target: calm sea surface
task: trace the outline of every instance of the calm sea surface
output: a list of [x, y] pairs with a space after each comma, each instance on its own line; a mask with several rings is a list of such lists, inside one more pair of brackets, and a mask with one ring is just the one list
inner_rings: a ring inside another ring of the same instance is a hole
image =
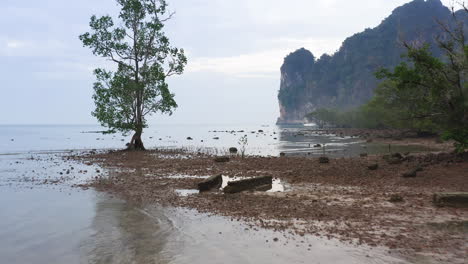
[[[407, 263], [386, 253], [383, 249], [370, 249], [363, 247], [355, 247], [311, 236], [301, 238], [304, 242], [287, 238], [282, 234], [267, 230], [252, 231], [242, 223], [233, 222], [223, 217], [205, 215], [189, 210], [153, 206], [144, 208], [137, 207], [108, 195], [90, 190], [85, 191], [71, 188], [70, 183], [81, 182], [94, 176], [96, 168], [64, 160], [61, 158], [72, 150], [122, 148], [131, 136], [113, 135], [104, 135], [92, 132], [103, 130], [97, 126], [0, 126], [0, 263], [36, 263], [40, 264], [63, 263], [311, 263]], [[257, 155], [279, 155], [280, 151], [292, 155], [320, 155], [324, 150], [320, 148], [313, 148], [313, 144], [325, 144], [328, 155], [351, 156], [370, 148], [357, 138], [341, 138], [330, 135], [319, 136], [300, 133], [305, 127], [278, 127], [274, 125], [242, 126], [203, 125], [197, 126], [177, 126], [173, 125], [148, 128], [143, 136], [147, 148], [185, 147], [193, 150], [210, 149], [214, 153], [221, 153], [233, 146], [237, 147], [240, 136], [248, 135], [247, 153]], [[70, 170], [65, 184], [45, 185], [40, 183], [63, 174], [65, 170]], [[79, 170], [86, 170], [91, 173], [84, 175]], [[279, 237], [279, 242], [272, 242], [273, 237]]]

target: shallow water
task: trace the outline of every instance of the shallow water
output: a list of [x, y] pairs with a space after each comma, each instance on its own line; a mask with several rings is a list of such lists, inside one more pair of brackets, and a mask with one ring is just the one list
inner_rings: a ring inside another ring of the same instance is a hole
[[[377, 154], [388, 152], [388, 145], [370, 144], [358, 138], [303, 133], [303, 130], [312, 128], [301, 126], [251, 125], [166, 125], [150, 127], [144, 131], [143, 140], [147, 148], [184, 148], [194, 151], [207, 151], [213, 154], [227, 154], [230, 147], [236, 147], [240, 149], [239, 140], [242, 136], [247, 135], [248, 141], [246, 148], [246, 154], [253, 155], [267, 155], [278, 156], [282, 151], [288, 155], [305, 155], [316, 156], [325, 153], [330, 156], [343, 157], [357, 156], [361, 153]], [[12, 126], [0, 125], [0, 155], [8, 153], [27, 153], [31, 151], [54, 151], [92, 149], [107, 149], [124, 148], [130, 137], [118, 134], [112, 135], [93, 132], [105, 130], [101, 127], [89, 125], [47, 126]], [[395, 146], [391, 150], [403, 152], [428, 150], [426, 148], [411, 146]], [[325, 147], [313, 148], [315, 144], [325, 145]], [[194, 140], [186, 140], [189, 136]]]
[[[141, 208], [102, 193], [69, 187], [75, 183], [79, 183], [103, 173], [100, 168], [63, 160], [63, 156], [81, 149], [117, 148], [122, 146], [122, 137], [80, 132], [100, 129], [96, 127], [68, 126], [64, 127], [42, 126], [25, 126], [9, 127], [1, 126], [0, 134], [0, 263], [25, 263], [165, 263], [405, 263], [405, 261], [390, 255], [383, 249], [356, 247], [316, 237], [308, 236], [298, 238], [267, 230], [249, 228], [246, 224], [222, 217], [197, 213], [191, 210], [154, 207]], [[250, 154], [277, 155], [282, 151], [288, 151], [288, 155], [295, 155], [293, 149], [306, 150], [305, 144], [318, 143], [336, 143], [340, 148], [344, 144], [354, 145], [357, 139], [344, 139], [327, 136], [320, 138], [295, 136], [296, 141], [288, 140], [287, 136], [297, 132], [299, 128], [287, 128], [258, 126], [249, 128], [248, 132], [263, 129], [264, 133], [250, 133], [248, 149]], [[224, 148], [235, 145], [240, 134], [212, 132], [213, 128], [202, 126], [192, 130], [185, 128], [172, 131], [155, 130], [146, 134], [149, 147], [186, 146], [185, 136], [207, 140], [202, 144], [191, 142], [191, 148], [205, 147]], [[220, 140], [208, 140], [214, 135], [219, 136]], [[191, 194], [186, 190], [180, 190], [184, 194]], [[155, 141], [159, 136], [164, 139]]]

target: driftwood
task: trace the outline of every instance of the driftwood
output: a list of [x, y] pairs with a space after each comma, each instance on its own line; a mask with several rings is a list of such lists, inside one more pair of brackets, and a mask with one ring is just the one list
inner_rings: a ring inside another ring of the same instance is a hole
[[240, 180], [236, 181], [232, 181], [228, 183], [228, 185], [224, 188], [224, 192], [227, 193], [236, 193], [249, 190], [260, 191], [260, 190], [264, 191], [268, 190], [272, 188], [272, 176], [262, 176], [264, 177], [259, 177]]
[[468, 192], [443, 192], [441, 193], [435, 193], [433, 197], [433, 201], [435, 205], [439, 206], [460, 207], [468, 207]]
[[214, 189], [219, 189], [222, 185], [222, 175], [220, 174], [218, 175], [212, 176], [203, 181], [199, 183], [198, 184], [198, 190], [201, 192], [208, 191]]
[[220, 156], [222, 157], [217, 157], [213, 160], [216, 162], [220, 163], [229, 162], [230, 160], [230, 158], [225, 156]]

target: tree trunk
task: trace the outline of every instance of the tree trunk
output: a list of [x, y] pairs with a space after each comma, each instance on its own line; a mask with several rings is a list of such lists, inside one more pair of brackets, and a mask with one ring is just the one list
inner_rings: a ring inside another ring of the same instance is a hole
[[127, 149], [130, 150], [146, 150], [143, 143], [141, 138], [142, 132], [135, 132], [135, 133], [132, 138], [131, 142], [129, 144]]

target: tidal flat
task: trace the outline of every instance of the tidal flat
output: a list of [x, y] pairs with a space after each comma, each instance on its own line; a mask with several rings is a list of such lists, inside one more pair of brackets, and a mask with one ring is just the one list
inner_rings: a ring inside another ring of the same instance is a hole
[[[308, 263], [312, 260], [329, 263], [463, 263], [468, 219], [466, 208], [437, 207], [432, 204], [432, 193], [446, 191], [467, 191], [466, 172], [468, 168], [465, 158], [450, 154], [450, 144], [436, 143], [434, 139], [398, 139], [393, 143], [376, 136], [371, 139], [353, 133], [341, 135], [339, 131], [319, 131], [296, 128], [275, 129], [262, 127], [256, 129], [233, 129], [192, 134], [193, 138], [219, 137], [217, 148], [190, 145], [185, 129], [170, 139], [179, 142], [176, 146], [161, 146], [145, 152], [120, 151], [113, 148], [90, 150], [9, 151], [0, 155], [1, 242], [0, 256], [10, 263], [49, 263], [53, 262], [88, 263]], [[246, 192], [225, 195], [220, 189], [204, 193], [197, 192], [197, 184], [210, 176], [221, 174], [226, 179], [232, 180], [271, 175], [275, 183], [275, 189], [264, 192]], [[245, 158], [229, 154], [228, 147], [233, 146], [242, 130], [250, 135], [250, 151]], [[100, 136], [98, 141], [93, 134], [76, 134], [81, 137], [90, 137], [82, 145], [121, 143], [112, 136]], [[388, 143], [394, 151], [402, 151], [401, 160], [394, 165], [382, 157], [388, 155]], [[321, 164], [318, 160], [325, 150], [315, 144], [325, 145], [329, 163]], [[401, 175], [420, 166], [416, 176], [404, 179]], [[228, 162], [214, 162], [221, 155], [230, 157]], [[155, 133], [146, 136], [156, 139], [170, 137]], [[371, 145], [380, 145], [377, 153], [370, 151]], [[7, 141], [13, 147], [25, 140]], [[378, 168], [370, 171], [369, 166], [376, 164]]]
[[[200, 153], [192, 153], [181, 150], [154, 150], [145, 152], [117, 151], [73, 157], [88, 164], [101, 166], [109, 173], [77, 187], [86, 189], [91, 187], [143, 206], [155, 204], [171, 207], [194, 209], [198, 212], [223, 216], [237, 222], [247, 223], [250, 230], [266, 229], [288, 234], [294, 240], [302, 241], [305, 235], [339, 241], [344, 244], [385, 248], [388, 254], [402, 256], [409, 261], [416, 263], [438, 262], [463, 263], [466, 251], [468, 208], [438, 207], [433, 204], [433, 194], [439, 192], [468, 192], [467, 174], [468, 162], [467, 157], [444, 153], [425, 153], [401, 155], [398, 162], [392, 162], [381, 155], [368, 155], [360, 157], [330, 159], [328, 163], [321, 164], [318, 158], [293, 156], [273, 157], [251, 156], [247, 157], [231, 156], [228, 162], [217, 162], [214, 155]], [[281, 182], [283, 188], [278, 191], [226, 194], [219, 190], [197, 193], [197, 184], [204, 178], [216, 174], [238, 178], [270, 176]], [[417, 168], [417, 175], [409, 177], [403, 175]], [[311, 245], [305, 244], [304, 248], [311, 249]], [[378, 168], [371, 169], [376, 163]], [[180, 190], [186, 190], [181, 196]], [[265, 241], [271, 243], [271, 239]]]

